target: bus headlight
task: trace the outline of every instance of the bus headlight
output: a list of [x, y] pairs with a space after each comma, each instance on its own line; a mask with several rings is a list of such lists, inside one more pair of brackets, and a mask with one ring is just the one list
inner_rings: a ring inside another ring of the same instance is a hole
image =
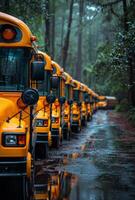
[[48, 125], [48, 118], [47, 120], [43, 119], [36, 119], [36, 127], [47, 127]]
[[52, 123], [57, 123], [58, 125], [59, 121], [59, 118], [57, 117], [52, 117], [51, 120]]
[[5, 138], [5, 144], [6, 146], [11, 145], [17, 145], [17, 136], [15, 135], [6, 135]]
[[3, 133], [3, 142], [2, 140], [3, 146], [10, 147], [24, 147], [26, 144], [26, 134], [10, 133], [12, 134], [8, 133]]

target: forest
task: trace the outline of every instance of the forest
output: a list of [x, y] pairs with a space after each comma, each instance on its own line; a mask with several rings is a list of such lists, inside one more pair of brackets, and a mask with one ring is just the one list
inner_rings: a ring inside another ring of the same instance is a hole
[[120, 103], [116, 110], [127, 112], [130, 119], [134, 121], [135, 119], [135, 11], [135, 0], [39, 0], [2, 0], [0, 3], [0, 9], [1, 11], [12, 15], [24, 21], [30, 28], [32, 32], [38, 39], [37, 43], [39, 49], [44, 50], [69, 73], [76, 79], [82, 81], [99, 94], [110, 96], [116, 96]]

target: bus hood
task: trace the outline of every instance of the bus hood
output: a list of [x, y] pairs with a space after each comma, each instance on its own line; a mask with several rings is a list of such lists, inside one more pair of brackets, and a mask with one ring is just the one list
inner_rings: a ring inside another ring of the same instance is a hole
[[14, 115], [15, 111], [15, 103], [14, 105], [13, 101], [9, 100], [10, 99], [0, 98], [0, 124], [9, 118], [13, 115]]

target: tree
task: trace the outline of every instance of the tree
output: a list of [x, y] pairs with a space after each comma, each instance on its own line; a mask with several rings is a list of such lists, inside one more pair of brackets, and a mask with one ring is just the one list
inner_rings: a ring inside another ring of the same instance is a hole
[[82, 35], [83, 25], [82, 21], [84, 8], [84, 0], [79, 0], [79, 12], [78, 27], [78, 39], [77, 50], [77, 54], [76, 69], [76, 79], [80, 81], [81, 81], [81, 77], [82, 65]]
[[50, 18], [51, 18], [50, 22], [51, 20], [50, 24], [51, 22], [50, 31], [50, 37], [51, 35], [50, 44], [50, 53], [52, 58], [54, 58], [55, 54], [55, 1], [51, 0], [51, 15]]
[[62, 48], [62, 52], [61, 61], [62, 61], [61, 64], [64, 69], [66, 68], [66, 64], [68, 53], [69, 44], [70, 36], [71, 28], [72, 20], [73, 8], [74, 0], [70, 0], [70, 4], [69, 15], [68, 21], [67, 32], [65, 37], [64, 44]]
[[50, 0], [45, 0], [45, 9], [44, 16], [45, 30], [44, 43], [45, 41], [45, 51], [48, 53], [50, 53]]

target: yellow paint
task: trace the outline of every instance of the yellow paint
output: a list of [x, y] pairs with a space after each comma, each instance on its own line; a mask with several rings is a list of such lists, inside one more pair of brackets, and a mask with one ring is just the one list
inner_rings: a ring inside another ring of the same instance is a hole
[[4, 46], [7, 47], [11, 46], [18, 47], [23, 46], [27, 47], [31, 47], [32, 45], [31, 39], [32, 35], [31, 31], [30, 30], [26, 24], [22, 21], [18, 19], [17, 18], [7, 14], [0, 12], [0, 24], [9, 24], [14, 26], [18, 28], [19, 28], [22, 33], [22, 37], [21, 41], [13, 43], [1, 43], [0, 41], [0, 46]]
[[52, 60], [52, 65], [55, 69], [56, 67], [56, 74], [53, 74], [60, 77], [61, 77], [63, 72], [63, 68], [60, 67], [59, 64], [53, 61]]
[[[21, 115], [17, 114], [22, 109], [18, 106], [17, 102], [21, 95], [21, 92], [13, 92], [3, 91], [5, 92], [0, 92], [0, 157], [12, 158], [13, 157], [27, 158], [27, 166], [26, 168], [27, 176], [30, 177], [31, 159], [31, 157], [28, 151], [29, 151], [29, 147], [30, 135], [29, 131], [30, 125], [30, 111], [29, 107], [22, 111], [22, 119], [23, 120], [19, 121], [20, 116]], [[8, 24], [13, 26], [19, 29], [22, 34], [22, 38], [17, 42], [9, 42], [11, 43], [4, 42], [0, 42], [0, 47], [4, 48], [13, 47], [13, 48], [17, 47], [25, 47], [32, 48], [35, 53], [37, 50], [36, 45], [35, 47], [35, 42], [32, 41], [33, 36], [30, 30], [26, 24], [20, 20], [14, 17], [4, 13], [0, 12], [0, 25]], [[13, 133], [25, 133], [26, 135], [26, 146], [22, 147], [4, 147], [2, 141], [2, 137], [4, 132]], [[35, 82], [34, 81], [32, 85], [35, 89]], [[13, 118], [9, 120], [12, 116]]]
[[26, 163], [27, 176], [29, 178], [31, 178], [31, 171], [32, 165], [31, 164], [32, 160], [31, 155], [28, 151], [27, 158], [27, 165]]

